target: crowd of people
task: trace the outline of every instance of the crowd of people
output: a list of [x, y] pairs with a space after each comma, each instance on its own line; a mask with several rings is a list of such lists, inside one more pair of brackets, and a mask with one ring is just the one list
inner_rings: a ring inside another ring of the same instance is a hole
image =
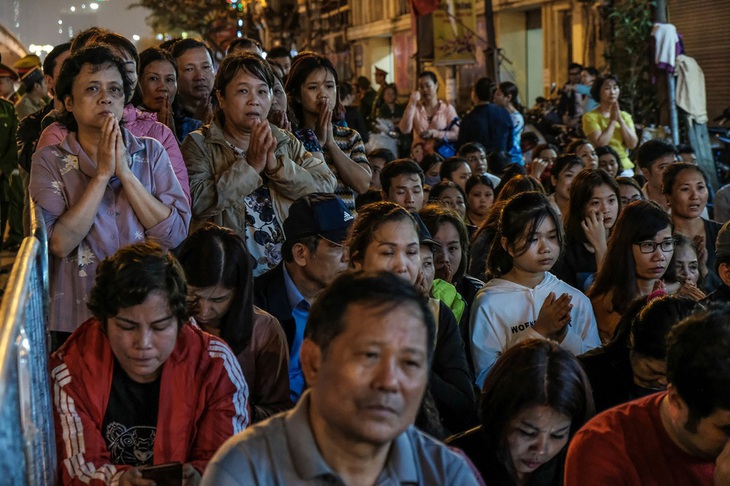
[[[255, 39], [236, 39], [219, 65], [204, 42], [193, 38], [170, 40], [139, 53], [127, 38], [102, 28], [91, 28], [56, 48], [23, 75], [24, 95], [15, 103], [0, 98], [3, 232], [7, 212], [26, 210], [31, 198], [42, 211], [48, 235], [51, 353], [50, 364], [60, 484], [185, 485], [314, 484], [595, 485], [730, 485], [730, 225], [712, 220], [707, 179], [688, 148], [653, 139], [640, 145], [631, 115], [620, 109], [620, 81], [613, 75], [571, 63], [559, 107], [563, 122], [581, 136], [566, 145], [529, 143], [517, 85], [480, 78], [470, 93], [474, 108], [461, 116], [439, 93], [438, 76], [424, 70], [406, 104], [398, 104], [398, 89], [376, 68], [377, 93], [366, 77], [346, 83], [326, 56], [276, 47], [267, 52]], [[17, 73], [0, 63], [0, 96], [11, 99]], [[366, 142], [376, 125], [397, 141], [394, 150]]]

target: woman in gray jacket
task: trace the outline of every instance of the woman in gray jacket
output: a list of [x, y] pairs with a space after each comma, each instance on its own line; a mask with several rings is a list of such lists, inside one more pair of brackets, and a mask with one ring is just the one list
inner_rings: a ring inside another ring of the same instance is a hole
[[270, 67], [261, 57], [250, 54], [228, 56], [221, 64], [216, 77], [214, 88], [218, 103], [216, 115], [210, 124], [190, 134], [183, 143], [182, 150], [190, 179], [193, 218], [191, 231], [208, 221], [233, 230], [245, 239], [247, 248], [256, 261], [254, 277], [276, 266], [281, 260], [280, 246], [284, 239], [282, 224], [287, 215], [290, 204], [299, 197], [314, 192], [333, 192], [337, 180], [323, 160], [314, 156], [290, 133], [281, 130], [267, 121], [275, 79]]

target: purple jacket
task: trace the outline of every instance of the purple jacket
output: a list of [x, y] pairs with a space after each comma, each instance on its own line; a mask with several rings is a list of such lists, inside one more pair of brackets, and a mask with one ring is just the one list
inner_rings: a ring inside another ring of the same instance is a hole
[[[156, 113], [144, 112], [135, 108], [132, 104], [128, 104], [124, 107], [123, 120], [124, 127], [136, 137], [150, 137], [160, 142], [166, 150], [177, 178], [188, 201], [191, 202], [188, 172], [181, 151], [174, 134], [167, 126], [157, 121]], [[67, 135], [68, 131], [64, 125], [58, 122], [54, 122], [43, 131], [36, 146], [36, 150], [51, 145], [56, 145], [62, 142]]]
[[[130, 169], [145, 188], [160, 201], [171, 208], [170, 216], [153, 227], [145, 229], [135, 213], [119, 180], [113, 176], [108, 184], [90, 231], [73, 252], [61, 259], [49, 254], [50, 312], [50, 330], [71, 332], [91, 316], [85, 301], [93, 284], [98, 263], [124, 246], [149, 238], [168, 248], [175, 248], [186, 237], [191, 215], [190, 206], [170, 165], [168, 155], [160, 143], [151, 138], [137, 138], [123, 128]], [[29, 189], [30, 196], [42, 208], [49, 239], [52, 235], [56, 221], [79, 201], [97, 170], [96, 165], [83, 150], [76, 138], [76, 133], [70, 132], [59, 145], [45, 147], [36, 151], [33, 157]]]

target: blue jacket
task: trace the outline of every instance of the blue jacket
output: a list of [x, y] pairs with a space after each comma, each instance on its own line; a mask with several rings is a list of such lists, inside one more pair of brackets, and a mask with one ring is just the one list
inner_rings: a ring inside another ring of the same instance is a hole
[[504, 108], [491, 103], [476, 106], [464, 116], [461, 122], [457, 146], [460, 147], [469, 142], [479, 142], [485, 147], [487, 154], [494, 151], [500, 151], [509, 152], [512, 147], [512, 138], [513, 124], [509, 112]]

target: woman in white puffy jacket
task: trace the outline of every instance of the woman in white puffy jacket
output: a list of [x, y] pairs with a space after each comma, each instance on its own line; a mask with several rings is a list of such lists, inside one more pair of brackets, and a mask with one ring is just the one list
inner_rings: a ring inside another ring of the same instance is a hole
[[558, 216], [545, 195], [535, 192], [526, 192], [513, 197], [505, 206], [501, 215], [499, 227], [487, 260], [487, 270], [490, 280], [478, 293], [472, 308], [471, 319], [471, 346], [477, 384], [481, 387], [487, 374], [499, 356], [516, 343], [530, 338], [551, 339], [576, 355], [581, 354], [600, 345], [596, 322], [589, 299], [579, 291], [560, 280], [549, 272], [559, 257], [563, 243], [563, 230]]

